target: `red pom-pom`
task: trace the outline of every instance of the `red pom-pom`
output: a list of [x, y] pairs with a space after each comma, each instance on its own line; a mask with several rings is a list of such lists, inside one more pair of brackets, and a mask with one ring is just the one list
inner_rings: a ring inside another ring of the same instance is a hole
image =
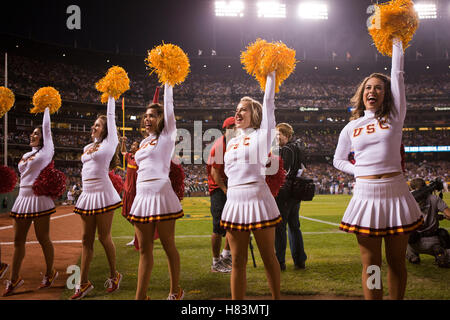
[[352, 150], [348, 155], [348, 161], [352, 164], [354, 165], [356, 162], [354, 157], [354, 153]]
[[0, 180], [0, 193], [7, 193], [12, 191], [16, 185], [18, 179], [16, 174], [14, 170], [13, 169], [6, 166], [0, 166], [0, 177], [2, 177]]
[[283, 162], [282, 158], [278, 156], [273, 155], [269, 157], [269, 161], [266, 167], [271, 167], [271, 162], [274, 161], [278, 161], [279, 165], [277, 173], [272, 175], [266, 175], [265, 179], [267, 184], [268, 185], [273, 196], [276, 197], [278, 194], [281, 187], [284, 183], [286, 178], [286, 172], [283, 166]]
[[32, 188], [34, 192], [37, 196], [48, 196], [54, 199], [61, 197], [66, 189], [66, 176], [60, 171], [54, 168], [54, 161], [51, 161], [47, 167], [43, 169], [34, 183]]
[[180, 201], [182, 200], [184, 196], [185, 186], [184, 182], [185, 176], [184, 170], [180, 164], [177, 164], [172, 161], [171, 162], [169, 176], [171, 183], [173, 189]]
[[115, 174], [114, 170], [112, 170], [109, 172], [109, 176], [112, 183], [114, 187], [119, 194], [123, 191], [124, 183], [124, 182], [121, 176], [117, 174]]

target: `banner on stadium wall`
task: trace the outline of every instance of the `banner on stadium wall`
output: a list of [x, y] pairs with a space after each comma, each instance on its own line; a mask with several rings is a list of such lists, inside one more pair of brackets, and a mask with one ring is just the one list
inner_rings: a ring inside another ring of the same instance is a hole
[[306, 111], [319, 111], [321, 110], [317, 107], [299, 107], [299, 111], [305, 112]]
[[450, 152], [450, 146], [405, 146], [405, 151], [406, 153], [421, 152]]

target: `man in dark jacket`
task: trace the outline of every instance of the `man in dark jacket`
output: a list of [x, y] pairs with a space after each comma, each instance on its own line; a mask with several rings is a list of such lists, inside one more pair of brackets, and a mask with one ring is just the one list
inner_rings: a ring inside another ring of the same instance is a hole
[[289, 241], [291, 253], [294, 263], [295, 269], [304, 269], [307, 257], [305, 253], [299, 218], [300, 201], [290, 197], [290, 192], [288, 187], [295, 178], [302, 175], [304, 168], [304, 156], [300, 140], [294, 141], [292, 138], [294, 132], [292, 127], [286, 123], [281, 123], [276, 126], [278, 142], [280, 147], [280, 155], [283, 160], [283, 165], [286, 172], [286, 181], [279, 191], [276, 201], [283, 220], [276, 228], [275, 247], [278, 260], [282, 271], [286, 269], [285, 258], [287, 242], [286, 225], [289, 227]]

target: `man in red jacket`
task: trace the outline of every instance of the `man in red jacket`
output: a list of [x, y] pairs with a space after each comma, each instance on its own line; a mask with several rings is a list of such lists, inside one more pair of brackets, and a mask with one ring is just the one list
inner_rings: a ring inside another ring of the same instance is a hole
[[226, 202], [227, 182], [227, 178], [224, 172], [224, 156], [226, 148], [226, 142], [234, 136], [235, 126], [234, 117], [228, 117], [223, 124], [224, 134], [216, 140], [210, 152], [207, 164], [208, 180], [209, 189], [211, 204], [211, 212], [213, 219], [213, 232], [211, 238], [213, 261], [211, 268], [211, 272], [216, 272], [231, 273], [231, 254], [229, 245], [225, 237], [225, 247], [220, 255], [220, 251], [222, 239], [226, 234], [226, 230], [220, 227], [220, 221], [223, 208]]

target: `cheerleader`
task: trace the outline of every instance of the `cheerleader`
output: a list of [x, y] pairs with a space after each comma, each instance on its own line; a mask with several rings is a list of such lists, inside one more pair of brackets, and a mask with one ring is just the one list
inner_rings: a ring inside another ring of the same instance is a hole
[[39, 196], [35, 195], [32, 188], [34, 183], [42, 171], [52, 160], [54, 153], [54, 146], [51, 133], [50, 108], [45, 108], [42, 125], [34, 129], [30, 136], [30, 145], [33, 151], [24, 154], [19, 163], [18, 167], [20, 174], [20, 187], [19, 194], [11, 210], [10, 216], [14, 219], [14, 249], [10, 280], [6, 280], [6, 288], [2, 296], [7, 296], [12, 294], [20, 287], [24, 284], [24, 280], [19, 276], [21, 265], [25, 255], [25, 247], [27, 235], [33, 221], [37, 239], [43, 251], [47, 268], [39, 289], [47, 288], [51, 286], [59, 274], [54, 268], [54, 248], [49, 236], [50, 224], [50, 215], [56, 212], [54, 201], [48, 196]]
[[[369, 266], [377, 266], [381, 268], [382, 260], [382, 238], [385, 240], [386, 259], [388, 264], [388, 282], [390, 299], [403, 299], [406, 286], [407, 274], [405, 257], [409, 234], [424, 222], [419, 208], [410, 191], [402, 173], [400, 148], [402, 137], [402, 129], [406, 113], [406, 99], [403, 73], [404, 55], [401, 41], [395, 38], [393, 45], [391, 77], [378, 73], [372, 74], [363, 80], [351, 101], [355, 107], [351, 120], [341, 131], [333, 162], [335, 168], [357, 177], [353, 196], [344, 214], [340, 227], [345, 232], [355, 233], [358, 241], [363, 265], [362, 276], [362, 285], [366, 299], [382, 299], [383, 293], [382, 288], [369, 288], [366, 281], [373, 271], [366, 272]], [[354, 165], [348, 159], [348, 153], [354, 149]]]
[[224, 158], [225, 164], [225, 173], [228, 178], [227, 200], [222, 213], [221, 226], [227, 230], [227, 238], [230, 245], [232, 256], [231, 289], [232, 299], [243, 299], [246, 291], [246, 270], [250, 233], [253, 232], [264, 264], [273, 299], [280, 299], [280, 267], [274, 251], [275, 227], [281, 220], [280, 212], [268, 186], [265, 181], [265, 169], [272, 141], [275, 136], [275, 107], [274, 103], [275, 87], [275, 72], [268, 74], [265, 90], [264, 101], [262, 106], [256, 101], [248, 97], [242, 98], [236, 109], [235, 118], [235, 124], [238, 132], [236, 136], [228, 142]]
[[154, 234], [157, 230], [168, 260], [170, 276], [170, 293], [167, 300], [181, 300], [184, 296], [184, 291], [179, 287], [180, 259], [175, 243], [175, 221], [184, 215], [180, 202], [172, 187], [169, 177], [171, 158], [175, 148], [176, 130], [173, 102], [173, 87], [165, 83], [164, 94], [164, 107], [157, 103], [153, 103], [148, 106], [142, 121], [147, 137], [140, 143], [140, 147], [134, 156], [138, 167], [138, 172], [136, 196], [127, 219], [134, 224], [140, 248], [140, 256], [138, 272], [138, 281], [136, 293], [136, 299], [147, 299], [147, 290], [153, 266], [153, 246]]
[[116, 251], [111, 235], [112, 222], [115, 209], [122, 207], [122, 202], [107, 173], [118, 165], [118, 156], [117, 150], [118, 142], [118, 136], [115, 121], [115, 99], [109, 95], [107, 105], [107, 116], [102, 115], [97, 119], [92, 127], [91, 136], [94, 142], [85, 147], [81, 160], [83, 164], [82, 169], [82, 192], [77, 201], [74, 212], [81, 216], [83, 228], [82, 254], [81, 261], [81, 279], [80, 283], [71, 299], [81, 299], [94, 288], [92, 284], [88, 279], [89, 268], [92, 260], [96, 229], [98, 232], [98, 237], [106, 253], [110, 270], [110, 278], [106, 280], [105, 285], [109, 294], [119, 289], [122, 276], [116, 269]]

